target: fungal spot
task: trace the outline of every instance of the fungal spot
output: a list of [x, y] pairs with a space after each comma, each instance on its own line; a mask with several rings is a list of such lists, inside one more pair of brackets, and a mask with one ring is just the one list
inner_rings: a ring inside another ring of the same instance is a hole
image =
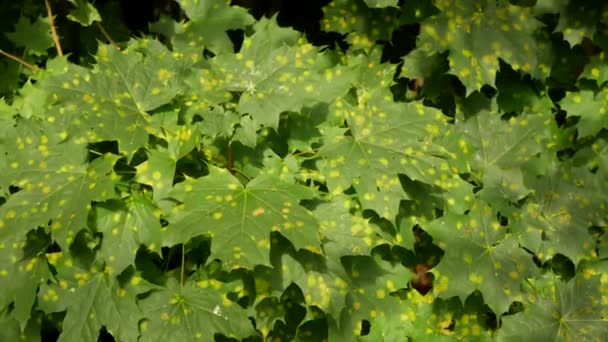
[[162, 68], [158, 70], [158, 76], [160, 80], [167, 80], [171, 78], [172, 77], [172, 73], [166, 69]]
[[139, 276], [133, 276], [130, 281], [130, 283], [132, 286], [136, 286], [140, 284], [143, 279]]
[[473, 284], [480, 285], [483, 281], [483, 277], [479, 274], [475, 272], [474, 272], [469, 275], [469, 279]]
[[9, 209], [5, 215], [6, 218], [9, 219], [13, 219], [15, 218], [17, 214], [15, 210], [10, 209], [10, 211]]
[[266, 210], [262, 207], [260, 207], [252, 211], [252, 216], [255, 217], [256, 217], [263, 214], [265, 211]]

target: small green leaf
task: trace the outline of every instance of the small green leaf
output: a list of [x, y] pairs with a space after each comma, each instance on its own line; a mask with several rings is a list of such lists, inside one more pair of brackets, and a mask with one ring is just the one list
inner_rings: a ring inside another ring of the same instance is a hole
[[99, 252], [105, 261], [106, 272], [110, 274], [120, 274], [128, 265], [134, 265], [136, 253], [140, 245], [146, 245], [150, 251], [160, 250], [161, 244], [161, 226], [159, 218], [159, 211], [149, 199], [141, 195], [135, 195], [124, 202], [110, 201], [98, 204], [95, 209], [96, 229], [104, 234], [101, 248]]
[[564, 98], [560, 103], [561, 107], [571, 116], [580, 116], [580, 120], [577, 124], [578, 131], [580, 136], [595, 136], [604, 126], [608, 125], [608, 113], [606, 109], [608, 92], [608, 87], [603, 87], [600, 91], [596, 92], [589, 90], [583, 90], [576, 92], [568, 92]]
[[375, 8], [394, 7], [398, 7], [397, 4], [398, 4], [398, 0], [364, 0], [364, 1], [368, 7]]
[[100, 16], [97, 10], [94, 5], [85, 0], [67, 0], [74, 5], [74, 8], [70, 10], [70, 13], [67, 18], [80, 24], [84, 26], [89, 26], [95, 21], [102, 21]]
[[46, 55], [48, 49], [53, 47], [53, 41], [51, 37], [51, 30], [47, 19], [43, 19], [39, 17], [33, 22], [24, 16], [21, 16], [16, 24], [15, 23], [14, 31], [6, 34], [9, 39], [18, 46], [25, 47], [27, 54], [39, 56]]
[[226, 31], [231, 30], [242, 29], [254, 23], [253, 17], [249, 14], [245, 8], [234, 6], [230, 6], [230, 1], [222, 0], [179, 0], [178, 2], [190, 20], [182, 26], [174, 37], [173, 44], [178, 51], [191, 52], [188, 57], [192, 58], [196, 61], [201, 58], [203, 49], [207, 48], [217, 54], [228, 53], [234, 51], [232, 43]]

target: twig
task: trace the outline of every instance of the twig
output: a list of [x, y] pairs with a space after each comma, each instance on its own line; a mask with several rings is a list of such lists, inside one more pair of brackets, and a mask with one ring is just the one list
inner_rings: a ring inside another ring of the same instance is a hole
[[229, 172], [232, 172], [233, 164], [233, 154], [232, 143], [233, 142], [229, 141], [227, 149], [227, 167], [226, 167]]
[[121, 48], [111, 37], [99, 22], [95, 21], [95, 23], [97, 27], [104, 36], [117, 50], [121, 50]]
[[181, 263], [180, 282], [180, 288], [183, 288], [184, 286], [184, 278], [185, 260], [185, 245], [186, 244], [182, 243], [182, 248]]
[[22, 59], [14, 55], [4, 51], [0, 50], [0, 54], [13, 60], [19, 63], [34, 72], [38, 71], [38, 67], [34, 65], [29, 63]]
[[49, 18], [49, 22], [51, 30], [52, 38], [54, 42], [57, 52], [59, 56], [63, 56], [63, 54], [58, 35], [57, 36], [56, 28], [55, 28], [53, 16], [49, 0], [45, 0], [45, 2], [47, 10], [47, 14]]

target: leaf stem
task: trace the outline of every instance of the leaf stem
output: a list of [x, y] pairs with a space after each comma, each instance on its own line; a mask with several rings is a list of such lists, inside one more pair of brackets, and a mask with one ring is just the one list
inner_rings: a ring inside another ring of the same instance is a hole
[[233, 168], [230, 170], [240, 174], [241, 175], [247, 179], [247, 181], [250, 181], [251, 179], [251, 177], [246, 174], [242, 171], [236, 168]]
[[232, 142], [230, 141], [228, 142], [227, 153], [227, 170], [230, 172], [232, 172], [233, 164], [233, 157]]
[[21, 58], [9, 53], [2, 50], [0, 50], [0, 54], [17, 62], [34, 72], [38, 71], [38, 67], [34, 65], [27, 62]]
[[49, 0], [45, 0], [45, 3], [47, 11], [47, 15], [48, 15], [52, 38], [54, 42], [57, 52], [59, 56], [63, 56], [63, 53], [54, 23], [53, 15]]
[[95, 23], [97, 27], [105, 38], [118, 50], [121, 50], [121, 48], [111, 37], [99, 22], [95, 21]]
[[183, 288], [184, 286], [184, 281], [185, 263], [185, 245], [186, 244], [182, 243], [181, 267], [180, 280], [180, 288]]

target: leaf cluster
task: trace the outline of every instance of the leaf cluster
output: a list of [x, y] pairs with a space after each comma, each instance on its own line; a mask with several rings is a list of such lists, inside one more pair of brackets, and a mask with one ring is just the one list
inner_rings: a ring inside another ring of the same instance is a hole
[[155, 1], [135, 9], [149, 15], [143, 23], [129, 16], [133, 9], [119, 1], [51, 0], [0, 4], [0, 340], [115, 341], [431, 341], [454, 340], [545, 341], [601, 341], [608, 333], [608, 63], [608, 6], [601, 1], [536, 0], [334, 0], [310, 5], [310, 25], [292, 18], [289, 2], [203, 0]]

